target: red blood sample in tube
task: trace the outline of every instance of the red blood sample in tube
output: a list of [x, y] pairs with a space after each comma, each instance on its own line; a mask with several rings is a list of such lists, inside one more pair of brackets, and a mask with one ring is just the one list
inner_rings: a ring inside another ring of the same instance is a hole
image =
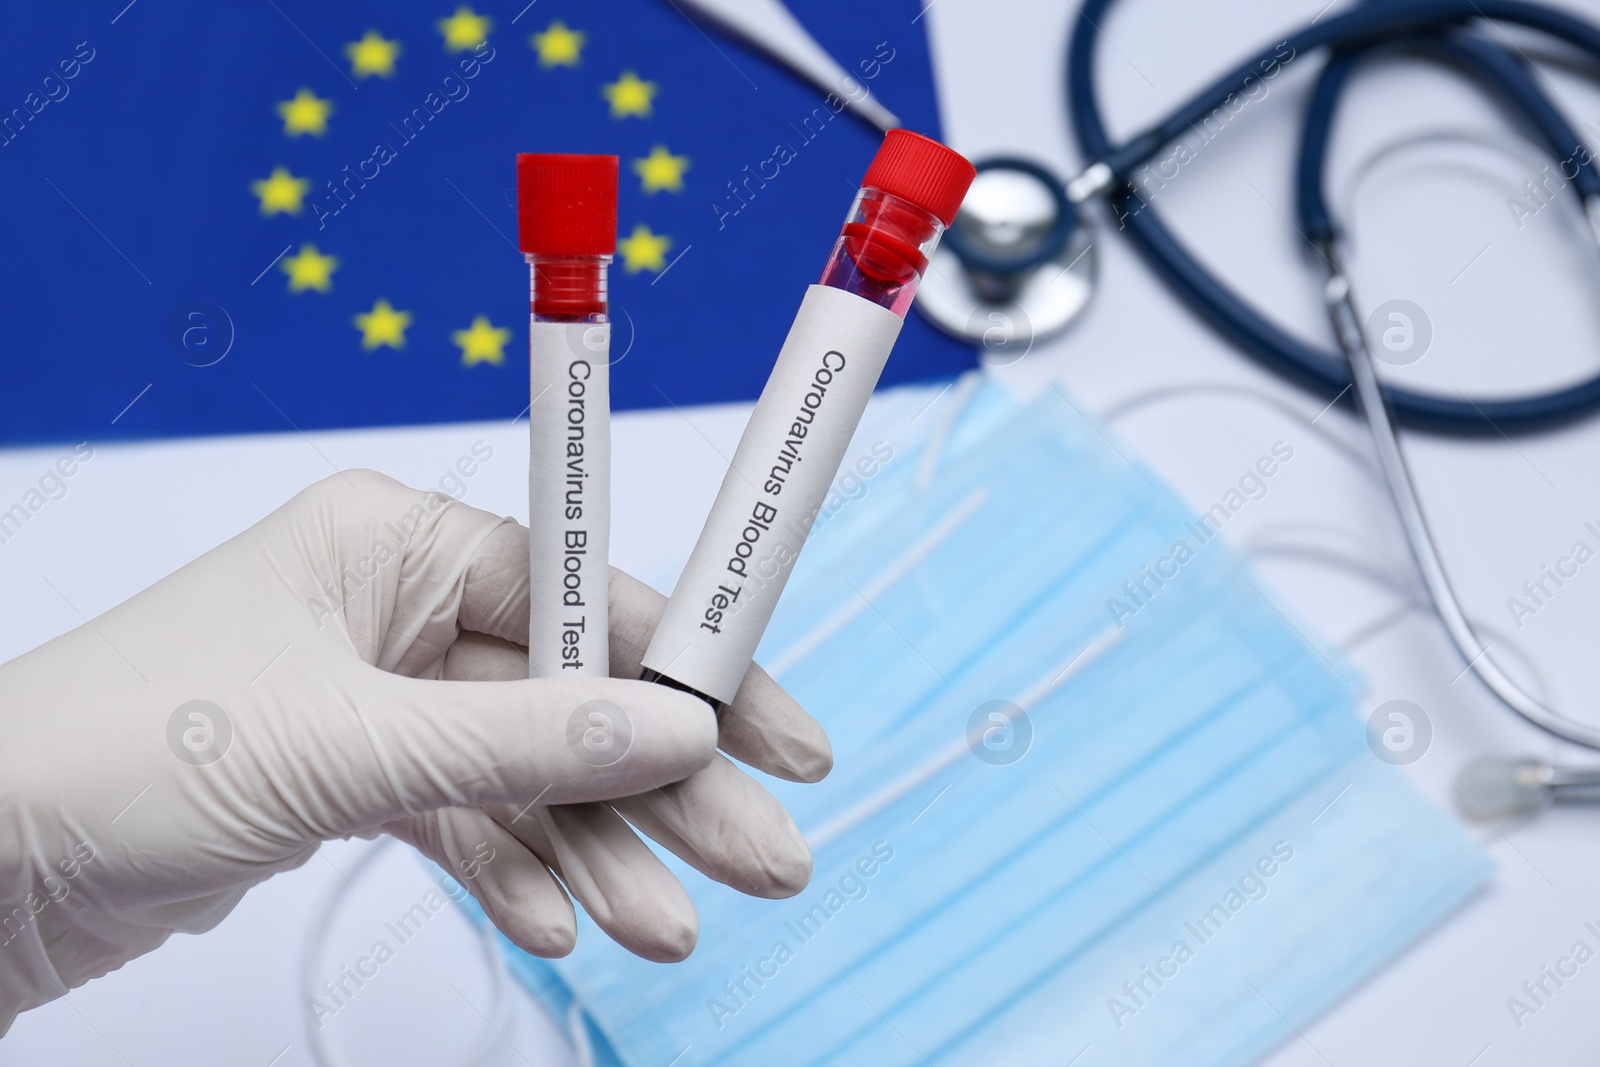
[[976, 171], [964, 157], [928, 138], [900, 129], [890, 131], [869, 168], [818, 284], [810, 287], [743, 436], [700, 537], [642, 659], [643, 678], [698, 694], [716, 706], [731, 700], [739, 686], [879, 376], [940, 235], [953, 220]]

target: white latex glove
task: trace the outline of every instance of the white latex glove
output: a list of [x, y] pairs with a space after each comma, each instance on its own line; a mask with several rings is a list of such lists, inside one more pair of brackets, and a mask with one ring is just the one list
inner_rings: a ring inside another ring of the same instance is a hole
[[[597, 801], [647, 792], [715, 769], [716, 720], [703, 702], [664, 687], [607, 679], [441, 681], [483, 673], [446, 664], [482, 662], [484, 645], [462, 630], [498, 631], [491, 656], [518, 635], [514, 619], [474, 605], [508, 605], [520, 579], [526, 632], [526, 564], [500, 548], [526, 535], [512, 522], [359, 470], [317, 484], [245, 532], [105, 614], [0, 668], [0, 1034], [20, 1011], [45, 1002], [158, 946], [174, 931], [197, 932], [214, 927], [255, 883], [308, 861], [323, 840], [388, 831], [413, 843], [460, 878], [510, 939], [532, 952], [557, 956], [571, 949], [575, 926], [571, 903], [530, 841], [554, 862], [583, 855], [579, 899], [628, 912], [604, 920], [660, 959], [693, 946], [693, 909], [684, 939], [683, 903], [638, 898], [660, 875], [637, 873], [638, 856], [620, 856], [612, 867], [586, 860], [596, 848], [575, 829]], [[798, 861], [786, 814], [776, 835], [755, 820], [781, 814], [775, 803], [751, 813], [703, 812], [689, 802], [686, 816], [710, 826], [705, 840], [750, 864], [752, 890], [774, 894], [797, 891], [810, 865]], [[632, 728], [627, 755], [602, 767], [568, 741], [571, 722], [586, 723], [581, 706], [600, 699], [615, 707]], [[824, 754], [776, 765], [798, 777], [826, 772], [826, 745], [800, 727], [801, 748]], [[734, 717], [726, 739], [735, 754], [788, 748], [742, 737], [740, 723], [762, 724], [760, 714]], [[534, 802], [577, 806], [552, 817], [561, 845], [530, 829], [544, 821]], [[784, 721], [813, 724], [774, 685], [768, 694]], [[622, 604], [619, 622], [650, 611]]]
[[[561, 876], [562, 881], [606, 933], [636, 954], [661, 962], [682, 959], [693, 947], [699, 929], [695, 909], [680, 884], [635, 833], [629, 823], [704, 874], [748, 894], [775, 898], [793, 896], [807, 885], [811, 872], [811, 853], [802, 835], [778, 800], [723, 755], [718, 755], [710, 765], [681, 781], [613, 802], [575, 805], [490, 806], [489, 813]], [[499, 578], [472, 582], [462, 618], [491, 620], [461, 635], [445, 660], [445, 678], [501, 681], [525, 676], [528, 662], [524, 646], [529, 623], [527, 530], [507, 522], [484, 545], [474, 566]], [[729, 755], [773, 775], [793, 781], [819, 781], [832, 768], [832, 752], [823, 729], [757, 665], [752, 665], [734, 698], [719, 716], [719, 746]], [[610, 662], [614, 676], [634, 678], [667, 598], [627, 574], [612, 569], [610, 587]]]

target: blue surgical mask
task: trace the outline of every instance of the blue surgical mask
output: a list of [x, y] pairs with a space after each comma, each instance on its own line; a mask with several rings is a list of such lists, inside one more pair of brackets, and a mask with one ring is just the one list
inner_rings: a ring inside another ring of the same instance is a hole
[[754, 900], [698, 877], [671, 856], [701, 911], [701, 941], [688, 961], [666, 966], [631, 958], [584, 918], [576, 953], [548, 963], [514, 953], [513, 969], [558, 1018], [576, 1017], [595, 1063], [645, 1067], [1067, 1063], [1088, 1047], [1087, 1063], [1216, 1065], [1246, 1062], [1278, 1044], [1449, 912], [1487, 878], [1488, 861], [1464, 834], [1369, 751], [1353, 706], [1359, 678], [1336, 654], [1309, 646], [1226, 545], [1055, 390], [1021, 406], [995, 385], [953, 394], [887, 439], [896, 457], [823, 525], [799, 563], [758, 657], [830, 729], [836, 769], [822, 785], [771, 783], [814, 845], [815, 877], [792, 901]]

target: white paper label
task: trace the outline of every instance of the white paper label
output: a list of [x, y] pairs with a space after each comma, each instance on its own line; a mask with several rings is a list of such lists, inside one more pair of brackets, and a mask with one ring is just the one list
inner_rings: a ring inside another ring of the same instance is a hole
[[530, 322], [530, 411], [529, 518], [530, 542], [530, 677], [601, 676], [609, 675], [608, 622], [610, 475], [609, 325]]
[[748, 423], [703, 530], [642, 660], [644, 666], [721, 702], [729, 702], [738, 689], [903, 323], [894, 313], [857, 295], [815, 284], [809, 290]]

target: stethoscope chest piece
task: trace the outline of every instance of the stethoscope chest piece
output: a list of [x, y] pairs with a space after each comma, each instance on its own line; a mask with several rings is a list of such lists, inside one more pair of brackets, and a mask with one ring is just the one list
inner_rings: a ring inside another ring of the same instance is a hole
[[1092, 235], [1052, 174], [1027, 160], [993, 159], [978, 164], [978, 174], [954, 222], [934, 255], [916, 299], [924, 315], [943, 331], [983, 346], [986, 361], [1008, 362], [1026, 352], [1033, 343], [1065, 331], [1088, 303], [1096, 276]]

